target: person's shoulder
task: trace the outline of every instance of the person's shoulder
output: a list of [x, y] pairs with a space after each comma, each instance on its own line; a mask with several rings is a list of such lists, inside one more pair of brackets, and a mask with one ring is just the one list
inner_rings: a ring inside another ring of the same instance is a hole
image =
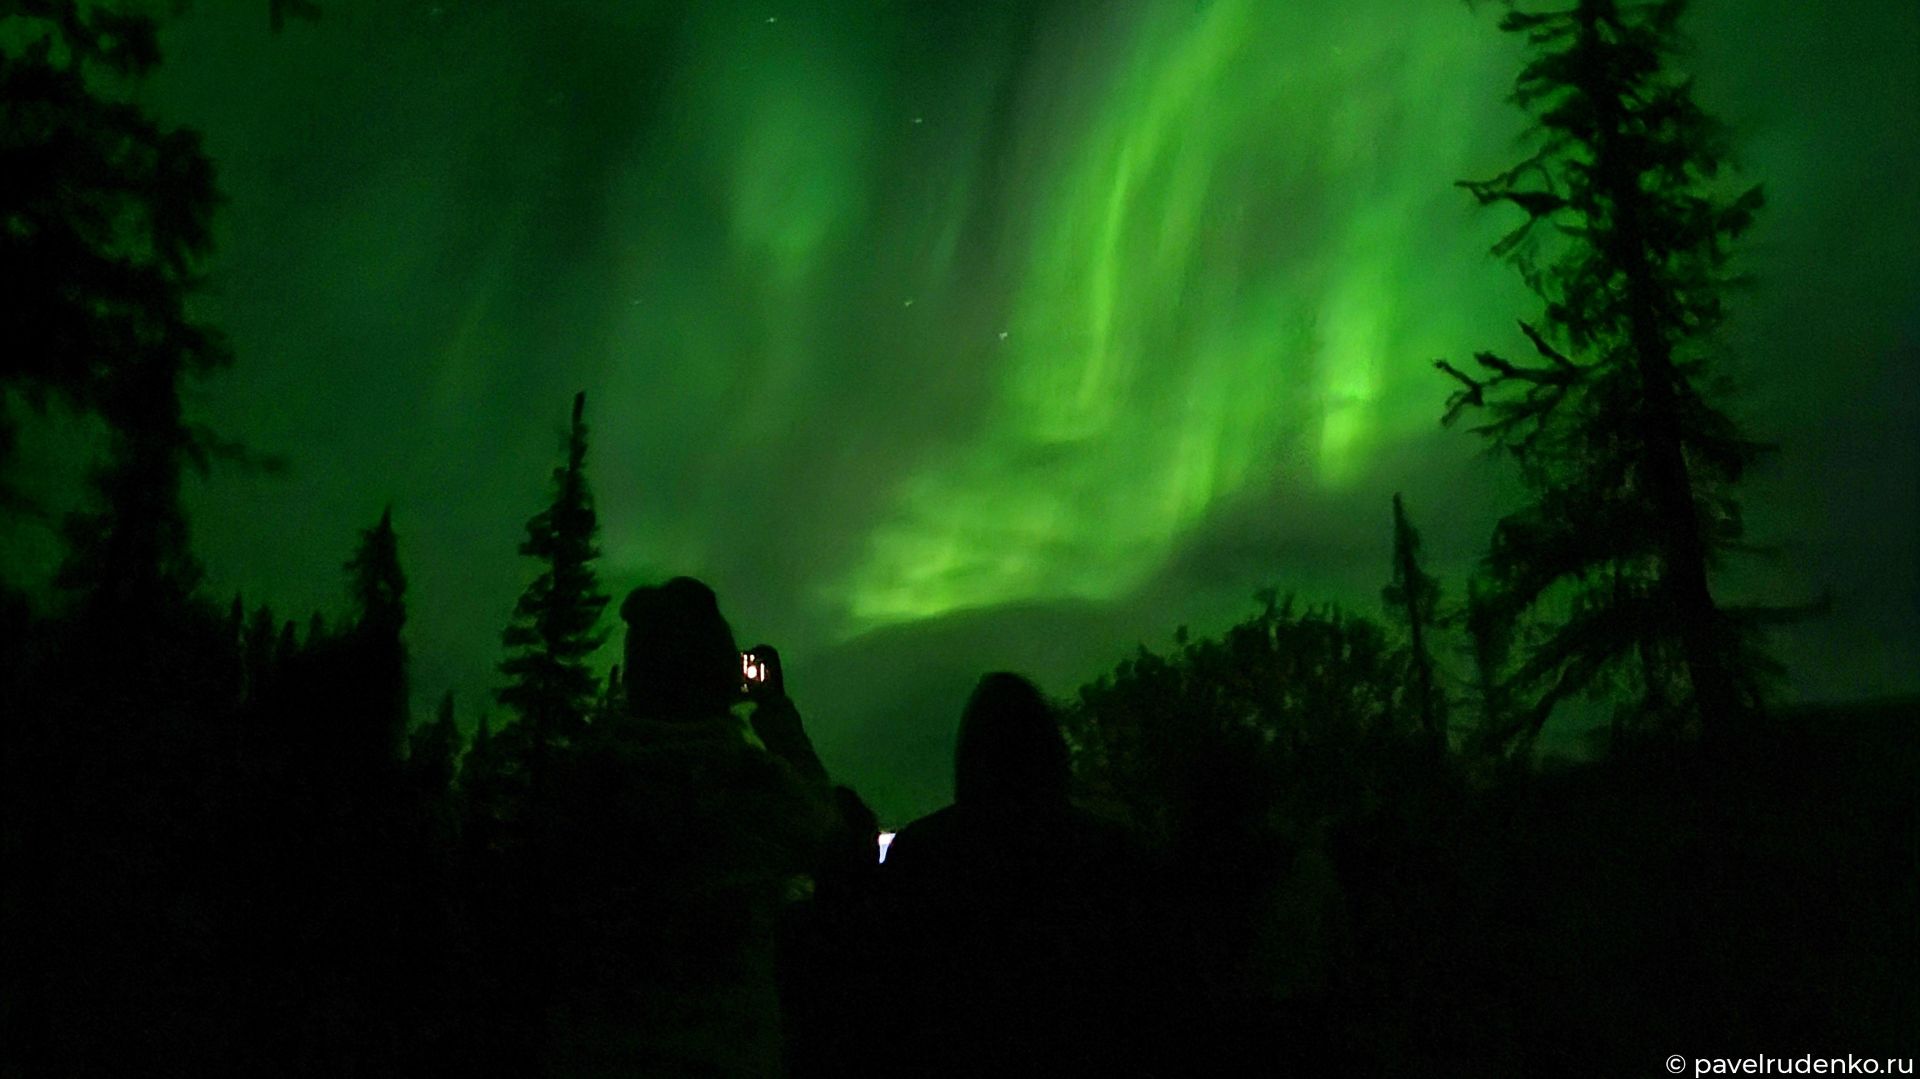
[[961, 825], [961, 816], [956, 806], [950, 805], [918, 818], [897, 830], [895, 842], [921, 840], [949, 834]]
[[963, 830], [963, 819], [956, 806], [949, 805], [912, 821], [898, 829], [889, 844], [887, 864], [897, 868], [902, 862], [902, 853], [905, 852], [905, 862], [912, 863], [929, 851], [940, 851], [951, 845], [956, 835]]

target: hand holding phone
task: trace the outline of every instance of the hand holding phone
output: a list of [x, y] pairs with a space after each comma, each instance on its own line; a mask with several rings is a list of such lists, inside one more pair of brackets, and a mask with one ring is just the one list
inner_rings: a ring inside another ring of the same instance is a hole
[[784, 695], [784, 687], [778, 652], [771, 645], [761, 644], [741, 654], [742, 690], [744, 695], [751, 699], [776, 698]]

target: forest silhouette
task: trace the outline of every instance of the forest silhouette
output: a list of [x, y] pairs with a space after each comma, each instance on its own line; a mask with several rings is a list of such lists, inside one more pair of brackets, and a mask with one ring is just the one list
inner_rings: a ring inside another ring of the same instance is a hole
[[[1728, 252], [1763, 204], [1757, 187], [1723, 194], [1727, 139], [1670, 66], [1684, 4], [1577, 0], [1562, 14], [1508, 8], [1501, 26], [1528, 42], [1514, 101], [1538, 122], [1522, 163], [1465, 191], [1526, 218], [1501, 244], [1542, 304], [1520, 329], [1534, 359], [1437, 363], [1456, 388], [1443, 420], [1475, 416], [1495, 458], [1518, 468], [1525, 493], [1456, 597], [1424, 564], [1414, 516], [1427, 492], [1381, 498], [1393, 542], [1378, 619], [1267, 590], [1238, 625], [1128, 657], [1063, 701], [1016, 673], [988, 672], [950, 714], [911, 718], [954, 728], [953, 804], [902, 826], [881, 862], [877, 816], [816, 751], [773, 644], [741, 650], [720, 595], [688, 576], [636, 588], [605, 612], [585, 393], [574, 397], [548, 503], [527, 519], [518, 551], [539, 569], [504, 622], [497, 694], [415, 718], [407, 575], [399, 554], [407, 507], [387, 507], [342, 557], [343, 614], [301, 617], [203, 590], [179, 491], [186, 470], [274, 463], [185, 419], [182, 388], [233, 361], [217, 329], [194, 317], [217, 202], [213, 165], [194, 131], [167, 127], [116, 90], [160, 63], [154, 17], [65, 0], [0, 13], [0, 321], [1, 465], [12, 476], [18, 424], [58, 406], [96, 419], [105, 435], [86, 507], [60, 521], [64, 558], [54, 586], [0, 590], [0, 1075], [724, 1075], [1655, 1074], [1670, 1053], [1911, 1057], [1920, 986], [1916, 701], [1818, 707], [1781, 702], [1763, 630], [1820, 605], [1730, 608], [1714, 598], [1713, 575], [1744, 547], [1736, 486], [1769, 449], [1728, 417], [1704, 347], [1726, 310]], [[1605, 745], [1587, 762], [1553, 761], [1536, 751], [1543, 727], [1582, 696], [1608, 709]], [[313, 3], [274, 0], [272, 24], [319, 15]], [[4, 513], [49, 514], [9, 484]]]

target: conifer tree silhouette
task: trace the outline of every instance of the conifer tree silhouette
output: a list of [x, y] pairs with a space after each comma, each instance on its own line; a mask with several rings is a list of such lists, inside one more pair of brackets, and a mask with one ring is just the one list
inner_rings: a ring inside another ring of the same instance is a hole
[[1468, 595], [1463, 614], [1475, 671], [1474, 693], [1481, 720], [1472, 736], [1476, 751], [1498, 751], [1504, 748], [1513, 728], [1507, 694], [1507, 676], [1511, 651], [1513, 624], [1511, 619], [1486, 599], [1486, 582], [1477, 576], [1467, 581]]
[[[465, 751], [461, 756], [455, 782], [459, 797], [461, 819], [469, 837], [492, 837], [494, 825], [503, 814], [503, 786], [505, 765], [490, 714], [483, 711]], [[486, 847], [484, 838], [477, 846]]]
[[519, 552], [542, 563], [542, 571], [521, 595], [502, 638], [508, 654], [498, 667], [509, 683], [497, 692], [498, 700], [518, 714], [536, 783], [541, 762], [553, 749], [569, 745], [582, 734], [593, 712], [600, 684], [587, 662], [607, 637], [598, 627], [608, 596], [600, 591], [593, 563], [597, 556], [597, 517], [585, 470], [588, 437], [584, 417], [584, 392], [574, 397], [564, 463], [553, 471], [554, 494], [550, 504], [530, 519]]
[[1446, 698], [1436, 679], [1428, 635], [1436, 623], [1440, 592], [1437, 580], [1423, 571], [1419, 562], [1420, 538], [1406, 514], [1401, 494], [1395, 493], [1392, 499], [1394, 525], [1393, 578], [1383, 591], [1383, 599], [1407, 624], [1415, 690], [1418, 700], [1417, 711], [1422, 729], [1437, 747], [1445, 748], [1447, 736]]
[[398, 543], [389, 506], [374, 527], [363, 531], [356, 553], [345, 565], [350, 581], [351, 625], [342, 638], [348, 668], [360, 683], [363, 705], [368, 710], [365, 749], [382, 762], [397, 762], [408, 723], [407, 651], [401, 634], [406, 620], [406, 579], [399, 560]]
[[449, 690], [443, 696], [437, 709], [435, 719], [414, 729], [409, 735], [408, 769], [419, 791], [434, 797], [445, 796], [450, 789], [460, 754], [462, 740], [456, 724], [453, 693]]
[[360, 545], [346, 565], [349, 574], [354, 632], [397, 637], [404, 625], [406, 581], [399, 562], [397, 536], [393, 528], [391, 507], [387, 507], [374, 527], [363, 531]]
[[[9, 226], [0, 233], [0, 319], [9, 341], [0, 352], [0, 397], [42, 412], [55, 400], [104, 421], [108, 436], [105, 457], [93, 476], [96, 504], [66, 520], [67, 551], [60, 582], [111, 606], [183, 599], [198, 579], [179, 502], [180, 470], [240, 451], [182, 418], [181, 381], [226, 366], [232, 357], [222, 337], [187, 310], [213, 244], [212, 217], [218, 202], [213, 166], [196, 131], [162, 125], [126, 93], [160, 63], [158, 24], [152, 16], [120, 6], [49, 0], [0, 13], [0, 123], [0, 171]], [[0, 409], [0, 463], [4, 463], [16, 439]]]
[[1691, 81], [1671, 72], [1685, 0], [1578, 0], [1565, 10], [1530, 13], [1511, 1], [1500, 28], [1525, 37], [1534, 54], [1518, 76], [1512, 100], [1534, 116], [1531, 155], [1491, 180], [1461, 182], [1481, 205], [1512, 204], [1526, 216], [1492, 251], [1514, 263], [1545, 306], [1540, 319], [1519, 325], [1538, 360], [1517, 363], [1492, 352], [1477, 352], [1475, 376], [1443, 360], [1437, 366], [1460, 383], [1443, 418], [1450, 425], [1468, 408], [1484, 409], [1489, 419], [1474, 430], [1516, 459], [1532, 500], [1499, 522], [1484, 566], [1481, 617], [1509, 621], [1528, 617], [1543, 633], [1507, 678], [1515, 709], [1495, 740], [1526, 740], [1536, 733], [1558, 703], [1613, 676], [1625, 680], [1647, 726], [1722, 732], [1758, 704], [1751, 677], [1767, 665], [1711, 591], [1709, 573], [1741, 537], [1741, 515], [1731, 489], [1768, 447], [1749, 438], [1710, 398], [1720, 392], [1705, 347], [1724, 315], [1729, 244], [1748, 229], [1763, 201], [1758, 185], [1725, 197], [1719, 187], [1728, 144], [1722, 128], [1694, 102]]

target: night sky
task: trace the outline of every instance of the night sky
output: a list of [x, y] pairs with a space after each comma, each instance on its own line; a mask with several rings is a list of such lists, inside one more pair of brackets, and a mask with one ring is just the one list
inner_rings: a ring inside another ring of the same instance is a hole
[[[284, 477], [217, 474], [189, 495], [210, 587], [295, 615], [340, 607], [341, 561], [390, 501], [409, 576], [414, 689], [422, 704], [453, 688], [468, 724], [497, 682], [498, 634], [534, 566], [514, 554], [524, 520], [543, 504], [573, 391], [586, 390], [609, 592], [684, 572], [712, 583], [741, 643], [775, 642], [825, 760], [894, 821], [947, 800], [947, 750], [964, 691], [981, 670], [1012, 666], [1060, 694], [1182, 622], [1211, 631], [1246, 613], [1263, 584], [1373, 612], [1388, 569], [1390, 493], [1403, 490], [1452, 596], [1512, 492], [1510, 468], [1477, 458], [1479, 440], [1437, 426], [1448, 386], [1429, 361], [1519, 342], [1512, 322], [1537, 306], [1485, 248], [1511, 223], [1450, 185], [1510, 164], [1524, 118], [1503, 101], [1519, 59], [1488, 5], [1446, 0], [927, 2], [326, 0], [324, 20], [270, 33], [262, 3], [203, 2], [170, 29], [150, 104], [205, 131], [228, 198], [206, 311], [232, 334], [238, 366], [189, 393], [192, 409], [222, 431], [291, 460]], [[1747, 490], [1753, 539], [1779, 548], [1773, 561], [1724, 577], [1722, 598], [1798, 600], [1831, 588], [1835, 615], [1780, 639], [1800, 696], [1846, 699], [1920, 689], [1920, 242], [1920, 6], [1909, 0], [1701, 0], [1692, 17], [1700, 100], [1738, 130], [1745, 176], [1766, 182], [1771, 205], [1742, 251], [1757, 285], [1734, 300], [1724, 367], [1745, 389], [1735, 410], [1784, 452]]]

